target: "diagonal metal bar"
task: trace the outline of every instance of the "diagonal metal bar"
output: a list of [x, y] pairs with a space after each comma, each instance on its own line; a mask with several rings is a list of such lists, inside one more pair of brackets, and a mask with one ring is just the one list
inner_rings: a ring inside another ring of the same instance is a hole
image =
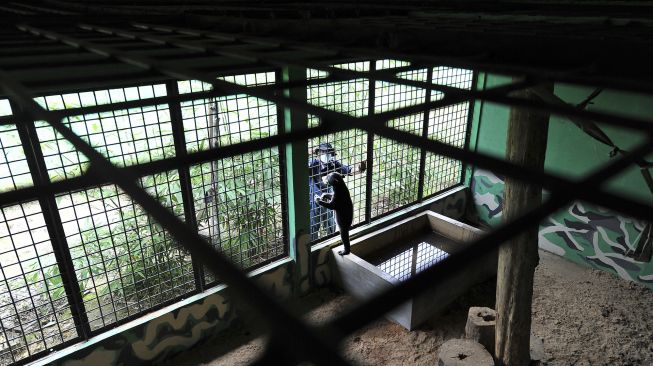
[[[271, 57], [247, 51], [228, 51], [223, 48], [204, 44], [200, 42], [182, 41], [171, 40], [164, 37], [149, 35], [142, 35], [119, 29], [83, 24], [80, 28], [130, 39], [134, 39], [157, 44], [164, 44], [174, 47], [191, 49], [197, 51], [220, 56], [228, 56], [262, 64], [267, 64], [274, 67], [287, 67], [310, 68], [329, 73], [329, 76], [333, 76], [348, 80], [359, 78], [369, 79], [371, 83], [378, 81], [405, 85], [432, 91], [444, 92], [448, 97], [464, 100], [470, 99], [477, 93], [483, 94], [487, 91], [475, 91], [420, 81], [397, 77], [395, 70], [374, 70], [365, 72], [329, 66], [317, 65], [313, 63], [299, 62], [295, 59], [285, 58], [279, 56]], [[538, 83], [534, 80], [524, 80], [524, 81], [500, 87], [492, 92], [502, 94], [518, 89], [522, 89]], [[249, 94], [265, 99], [272, 100], [263, 96], [259, 96], [254, 92]], [[190, 73], [190, 70], [180, 71], [181, 72]], [[306, 80], [304, 84], [308, 82], [314, 80]]]
[[240, 306], [252, 308], [256, 310], [253, 314], [258, 315], [260, 320], [268, 324], [272, 332], [282, 337], [292, 337], [297, 334], [303, 335], [296, 338], [297, 346], [296, 351], [299, 356], [298, 360], [313, 360], [322, 365], [347, 365], [333, 345], [333, 341], [309, 329], [301, 322], [288, 313], [281, 305], [266, 294], [241, 271], [198, 234], [181, 221], [136, 183], [136, 178], [126, 171], [117, 168], [85, 141], [69, 129], [62, 121], [52, 118], [50, 114], [34, 101], [28, 90], [16, 82], [5, 72], [0, 69], [0, 86], [24, 109], [24, 113], [35, 120], [45, 120], [75, 147], [87, 157], [91, 163], [92, 174], [99, 175], [115, 183], [150, 214], [161, 226], [167, 230], [184, 246], [228, 285], [228, 292], [238, 300]]
[[[371, 127], [361, 126], [361, 128], [365, 129], [369, 129]], [[338, 117], [342, 118], [342, 116], [338, 114]], [[547, 106], [546, 108], [548, 108]], [[648, 123], [647, 121], [646, 123]], [[446, 153], [445, 155], [447, 155]]]
[[624, 213], [640, 218], [648, 218], [653, 209], [651, 205], [610, 193], [598, 187], [593, 187], [581, 189], [577, 189], [577, 183], [554, 175], [533, 169], [525, 168], [495, 157], [459, 148], [431, 139], [381, 125], [366, 125], [357, 120], [346, 122], [355, 128], [359, 128], [392, 140], [413, 146], [424, 147], [427, 151], [432, 152], [487, 169], [531, 183], [540, 185], [552, 191], [573, 191], [579, 199], [594, 203]]
[[[360, 120], [318, 107], [308, 105], [304, 102], [293, 101], [289, 101], [281, 97], [267, 93], [263, 93], [262, 97], [272, 99], [280, 104], [288, 103], [292, 106], [301, 106], [328, 121], [335, 121], [344, 119], [348, 120], [348, 123], [359, 124], [361, 129], [372, 131], [373, 128], [383, 128], [381, 124], [374, 122], [381, 121], [385, 121], [391, 117], [404, 115], [418, 111], [424, 111], [424, 106], [419, 105], [372, 116], [366, 118], [364, 123]], [[105, 47], [99, 49], [95, 46], [86, 42], [79, 44], [77, 40], [50, 32], [45, 31], [43, 35], [53, 39], [57, 39], [68, 44], [72, 44], [89, 49], [102, 54], [110, 54], [114, 51]], [[467, 162], [474, 162], [473, 156], [461, 151], [457, 151], [459, 156], [453, 154], [451, 148], [446, 145], [435, 142], [429, 142], [432, 144], [438, 145], [434, 151]], [[506, 162], [496, 159], [492, 163], [485, 159], [490, 164], [481, 166], [495, 170], [501, 173], [507, 173], [512, 171], [511, 166], [506, 166]], [[460, 100], [456, 97], [449, 97], [447, 94], [442, 100], [429, 103], [429, 107], [441, 106], [453, 104]], [[176, 68], [169, 73], [179, 76], [181, 74], [186, 78], [201, 78], [190, 71]], [[138, 57], [134, 59], [130, 56], [119, 56], [127, 61], [146, 67], [148, 61], [154, 61]], [[256, 95], [260, 93], [251, 93], [252, 90], [243, 86], [222, 82], [226, 88], [238, 89], [238, 92], [247, 93]], [[500, 94], [513, 88], [512, 84], [507, 86], [494, 89], [490, 89], [483, 92], [487, 95], [494, 93]], [[521, 177], [528, 181], [531, 176], [541, 178], [542, 174], [539, 172], [527, 172]], [[38, 30], [29, 27], [25, 27], [26, 30], [40, 34]], [[204, 81], [214, 84], [218, 82], [214, 79], [204, 79]], [[153, 162], [152, 165], [163, 164], [163, 162]], [[413, 136], [407, 135], [406, 138], [416, 138]], [[555, 182], [551, 182], [551, 186], [555, 186]], [[157, 63], [152, 66], [157, 68]], [[607, 207], [615, 208], [608, 204]], [[522, 87], [519, 84], [516, 88]], [[524, 85], [529, 85], [526, 81]], [[613, 198], [613, 202], [618, 201]]]
[[[114, 111], [118, 109], [125, 109], [136, 108], [151, 105], [175, 103], [186, 102], [201, 99], [205, 99], [217, 97], [229, 96], [235, 93], [222, 90], [208, 90], [204, 91], [192, 92], [175, 95], [171, 95], [140, 99], [89, 106], [84, 106], [48, 111], [60, 119], [67, 117], [85, 114], [98, 113]], [[252, 90], [274, 90], [315, 85], [331, 82], [346, 81], [351, 79], [338, 76], [330, 76], [320, 79], [314, 79], [300, 82], [296, 81], [274, 83], [276, 84], [248, 86]], [[11, 116], [0, 116], [0, 125], [5, 124], [12, 124], [12, 120]], [[165, 83], [171, 79], [164, 79], [152, 83]], [[271, 71], [268, 69], [261, 69], [260, 72]]]
[[[445, 93], [457, 93], [463, 89], [443, 85], [397, 77], [398, 70], [392, 69], [373, 70], [364, 72], [314, 63], [300, 62], [295, 58], [289, 58], [276, 55], [272, 58], [268, 55], [244, 50], [232, 51], [223, 47], [210, 45], [197, 41], [181, 41], [154, 35], [141, 35], [125, 30], [86, 24], [81, 24], [80, 28], [122, 37], [129, 39], [134, 39], [197, 51], [205, 53], [241, 59], [245, 61], [266, 64], [276, 67], [282, 67], [286, 66], [302, 68], [310, 68], [348, 79], [357, 78], [366, 78], [372, 81], [382, 81], [401, 84], [425, 89], [429, 91], [439, 91]], [[205, 37], [210, 36], [210, 33], [199, 32], [196, 36]], [[169, 28], [165, 30], [171, 33], [175, 31]], [[411, 67], [414, 69], [420, 67]]]
[[[48, 114], [44, 112], [46, 111], [41, 111], [45, 114], [41, 115], [43, 116]], [[387, 127], [381, 126], [382, 128], [386, 128]], [[100, 158], [102, 158], [101, 156]], [[360, 122], [360, 121], [359, 120], [359, 122]], [[60, 122], [59, 121], [59, 123], [60, 123]], [[64, 127], [65, 129], [65, 126]], [[396, 131], [395, 130], [395, 132], [396, 132]], [[83, 143], [83, 140], [82, 141]], [[649, 142], [650, 144], [650, 141]], [[92, 148], [91, 147], [91, 149], [92, 149]], [[109, 165], [110, 165], [110, 164], [109, 163]], [[555, 197], [555, 196], [554, 195], [554, 197]], [[156, 208], [156, 207], [155, 206], [155, 208]], [[650, 211], [649, 210], [649, 212], [650, 212]]]
[[505, 241], [518, 234], [527, 228], [537, 224], [546, 217], [575, 199], [577, 192], [585, 190], [595, 191], [602, 182], [616, 175], [632, 165], [642, 156], [653, 150], [653, 135], [648, 135], [647, 140], [627, 154], [593, 173], [574, 185], [575, 189], [566, 191], [562, 190], [553, 192], [550, 198], [537, 208], [527, 213], [510, 223], [504, 224], [460, 251], [452, 254], [446, 259], [400, 284], [389, 289], [378, 295], [364, 301], [360, 305], [325, 325], [325, 329], [338, 329], [343, 337], [360, 328], [398, 306], [412, 297], [457, 272], [464, 270], [465, 264], [472, 260], [480, 259], [488, 255]]
[[[129, 54], [69, 37], [23, 25], [18, 28], [27, 31], [53, 39], [103, 55], [110, 55], [128, 63], [143, 67], [149, 66], [173, 77], [183, 75], [187, 78], [201, 80], [214, 85], [218, 88], [235, 88], [240, 93], [244, 93], [272, 101], [281, 105], [304, 110], [309, 113], [318, 115], [328, 122], [331, 118], [338, 119], [341, 115], [303, 102], [295, 101], [269, 93], [260, 93], [239, 85], [222, 82], [212, 79], [202, 79], [203, 74], [199, 75], [192, 71], [177, 67], [162, 65], [154, 60]], [[514, 106], [522, 106], [534, 109], [552, 111], [559, 115], [592, 118], [598, 122], [648, 130], [653, 130], [653, 124], [647, 121], [625, 117], [607, 115], [602, 113], [579, 110], [571, 106], [553, 105], [541, 102], [508, 97], [505, 93], [532, 85], [532, 81], [523, 81], [522, 83], [518, 83], [483, 91], [470, 91], [462, 89], [447, 87], [449, 91], [444, 99], [464, 101], [473, 98]], [[165, 42], [165, 39], [144, 37], [140, 37], [130, 32], [118, 31], [102, 28], [97, 29], [87, 25], [86, 28], [133, 39], [137, 39], [157, 43]], [[365, 73], [335, 68], [330, 68], [331, 72], [348, 77], [354, 75], [365, 77]], [[378, 80], [407, 83], [411, 81], [403, 79], [392, 78], [392, 79], [383, 78]], [[416, 85], [424, 86], [433, 84], [415, 81]], [[303, 67], [307, 67], [307, 65], [299, 63]], [[411, 113], [407, 108], [405, 113]]]

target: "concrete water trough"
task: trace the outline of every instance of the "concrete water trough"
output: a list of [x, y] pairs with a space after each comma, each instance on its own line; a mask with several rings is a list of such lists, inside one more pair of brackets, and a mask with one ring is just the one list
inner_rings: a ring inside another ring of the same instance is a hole
[[[341, 246], [332, 249], [335, 267], [336, 281], [349, 293], [357, 298], [368, 298], [385, 289], [407, 279], [442, 260], [452, 253], [463, 248], [481, 235], [482, 231], [469, 225], [430, 211], [426, 211], [353, 240], [350, 255], [340, 257], [337, 253]], [[410, 330], [414, 329], [423, 322], [440, 312], [449, 304], [475, 284], [488, 279], [496, 274], [497, 256], [495, 251], [492, 255], [470, 263], [458, 274], [434, 286], [386, 315], [390, 319]]]

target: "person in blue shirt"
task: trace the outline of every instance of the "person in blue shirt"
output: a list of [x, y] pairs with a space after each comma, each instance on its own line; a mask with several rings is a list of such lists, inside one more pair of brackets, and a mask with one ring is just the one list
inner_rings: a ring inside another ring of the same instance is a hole
[[314, 156], [309, 159], [309, 191], [310, 213], [310, 229], [311, 241], [317, 240], [320, 227], [324, 228], [327, 234], [331, 234], [335, 232], [336, 228], [335, 220], [333, 211], [319, 205], [315, 201], [315, 196], [319, 196], [323, 193], [333, 193], [331, 188], [326, 181], [326, 176], [332, 172], [337, 172], [343, 176], [366, 172], [366, 161], [362, 161], [357, 168], [341, 163], [336, 157], [336, 151], [330, 143], [320, 143], [318, 147], [313, 152]]

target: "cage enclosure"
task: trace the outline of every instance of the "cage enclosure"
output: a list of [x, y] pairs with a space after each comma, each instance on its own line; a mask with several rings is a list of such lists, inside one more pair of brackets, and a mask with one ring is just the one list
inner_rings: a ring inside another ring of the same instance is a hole
[[[337, 254], [341, 247], [333, 248], [336, 283], [353, 296], [361, 299], [368, 298], [402, 282], [446, 258], [449, 254], [460, 251], [484, 233], [479, 229], [431, 211], [426, 211], [363, 236], [352, 241], [351, 254], [344, 256]], [[436, 315], [473, 285], [488, 279], [496, 274], [497, 262], [497, 252], [493, 251], [491, 255], [470, 263], [465, 270], [448, 278], [408, 301], [387, 314], [386, 317], [409, 330], [413, 330], [426, 320]]]

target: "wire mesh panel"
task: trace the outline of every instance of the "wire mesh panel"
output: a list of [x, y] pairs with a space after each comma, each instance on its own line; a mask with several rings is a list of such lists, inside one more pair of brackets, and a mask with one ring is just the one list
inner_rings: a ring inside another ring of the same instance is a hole
[[[176, 298], [195, 289], [190, 255], [176, 244], [169, 233], [162, 229], [145, 211], [115, 185], [109, 184], [57, 195], [56, 202], [91, 329], [95, 330], [135, 315]], [[74, 132], [85, 140], [116, 165], [128, 166], [174, 156], [175, 152], [169, 112], [166, 104], [66, 118], [64, 122]], [[48, 124], [44, 122], [36, 122], [36, 128], [49, 176], [54, 180], [76, 176], [87, 169], [87, 159]], [[51, 96], [36, 99], [48, 109], [69, 108], [80, 105], [92, 105], [165, 95], [164, 85], [147, 86]], [[178, 171], [170, 171], [140, 178], [138, 183], [165, 207], [183, 219], [183, 208]]]
[[[372, 180], [371, 212], [373, 217], [383, 214], [418, 200], [418, 189], [420, 166], [420, 149], [395, 142], [391, 140], [375, 136], [373, 155], [374, 162]], [[422, 134], [424, 119], [424, 112], [388, 121], [388, 126], [418, 135]]]
[[[371, 210], [372, 217], [378, 216], [418, 200], [420, 163], [420, 149], [397, 143], [391, 140], [375, 136], [374, 139], [372, 183]], [[424, 102], [426, 93], [423, 89], [383, 82], [375, 82], [375, 112], [382, 112]], [[423, 129], [424, 113], [419, 113], [388, 121], [387, 125], [396, 129], [420, 135]], [[421, 69], [398, 73], [398, 77], [405, 78], [410, 80], [425, 81], [428, 73], [426, 69]], [[407, 62], [395, 60], [378, 60], [376, 66], [385, 69], [408, 65]]]
[[375, 63], [375, 69], [377, 70], [381, 70], [395, 68], [399, 67], [410, 66], [410, 62], [400, 60], [388, 59], [384, 59], [380, 60], [376, 60]]
[[[466, 102], [429, 111], [428, 130], [428, 137], [463, 149], [466, 141], [470, 106], [469, 102]], [[459, 183], [462, 175], [462, 162], [453, 159], [430, 153], [426, 153], [424, 195], [429, 196]], [[473, 71], [442, 66], [433, 68], [433, 75], [432, 82], [436, 84], [468, 89], [472, 89]], [[439, 100], [443, 94], [433, 91], [432, 100]]]
[[[310, 229], [312, 241], [334, 234], [337, 230], [334, 215], [332, 211], [318, 205], [314, 201], [314, 196], [331, 191], [324, 180], [329, 172], [338, 172], [344, 175], [354, 206], [353, 225], [365, 221], [366, 189], [366, 177], [361, 170], [361, 164], [367, 159], [367, 133], [360, 130], [349, 130], [349, 131], [326, 135], [308, 141], [309, 153], [309, 183]], [[356, 79], [342, 82], [333, 82], [315, 85], [307, 87], [307, 99], [310, 104], [358, 117], [367, 115], [369, 96], [369, 81], [365, 79]], [[370, 62], [357, 62], [353, 63], [333, 65], [337, 67], [359, 71], [369, 71]], [[309, 69], [306, 74], [309, 79], [324, 76], [322, 73]], [[319, 119], [314, 116], [308, 116], [309, 126], [314, 126], [320, 123]]]
[[[6, 365], [26, 358], [77, 337], [77, 333], [55, 257], [41, 207], [38, 201], [29, 201], [18, 204], [0, 207], [0, 365]], [[14, 124], [0, 125], [0, 192], [6, 192], [21, 187], [32, 185], [32, 179], [18, 132]], [[0, 115], [11, 115], [11, 111], [6, 100], [0, 100]]]
[[441, 249], [426, 242], [422, 242], [395, 253], [388, 259], [376, 264], [377, 267], [400, 281], [404, 281], [441, 261], [450, 255]]
[[[397, 84], [381, 81], [375, 82], [375, 89], [374, 112], [379, 113], [418, 104], [424, 102], [426, 94], [425, 89], [405, 85]], [[397, 76], [409, 80], [422, 81], [426, 81], [427, 77], [427, 69], [415, 70], [397, 73]]]
[[[199, 232], [243, 269], [249, 269], [286, 254], [287, 247], [283, 232], [281, 181], [281, 167], [279, 157], [279, 149], [275, 147], [189, 167]], [[276, 104], [246, 95], [232, 95], [211, 100], [207, 99], [197, 100], [182, 103], [182, 116], [188, 152], [194, 152], [217, 146], [223, 146], [265, 137], [277, 134], [277, 113]], [[275, 83], [275, 72], [258, 73], [223, 77], [225, 81], [251, 86]], [[180, 93], [210, 90], [210, 85], [193, 81], [183, 81], [179, 83]], [[214, 280], [212, 274], [206, 274], [207, 283]]]

